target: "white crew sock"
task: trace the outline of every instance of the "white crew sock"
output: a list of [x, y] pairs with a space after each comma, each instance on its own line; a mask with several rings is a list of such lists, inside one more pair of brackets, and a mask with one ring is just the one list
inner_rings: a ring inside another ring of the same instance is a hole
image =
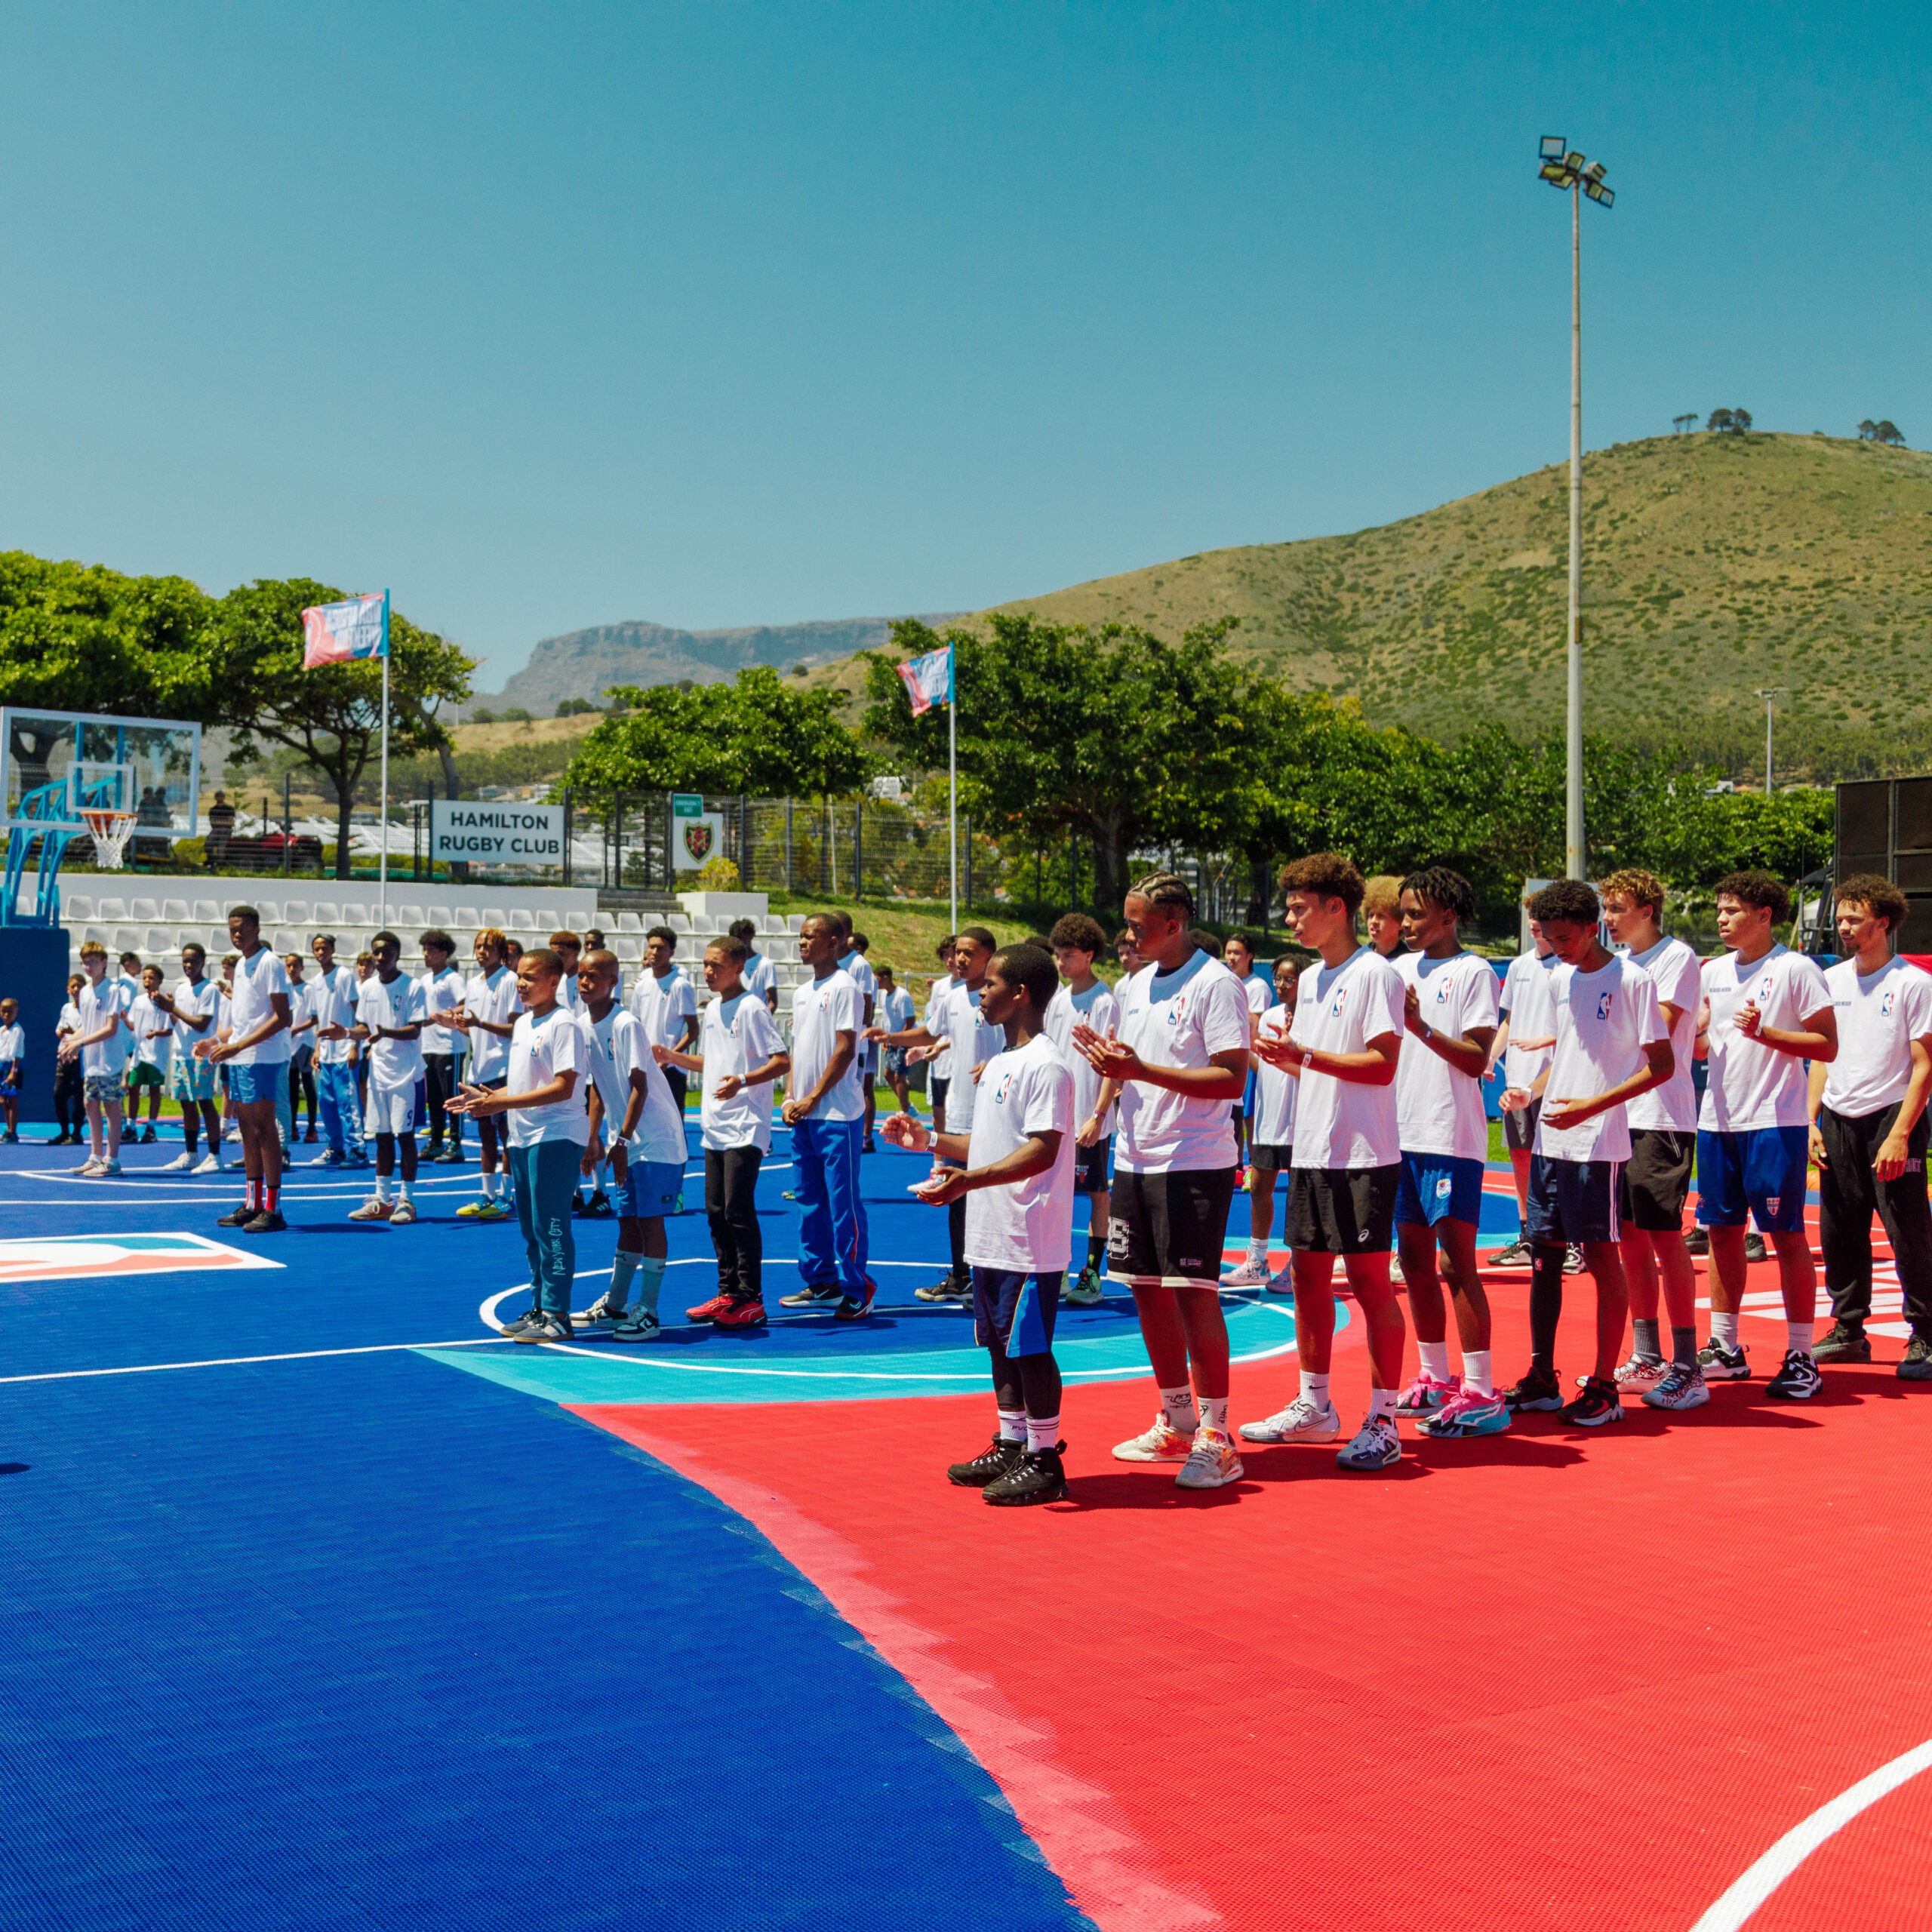
[[1726, 1312], [1713, 1309], [1711, 1319], [1712, 1340], [1733, 1350], [1739, 1346], [1739, 1314], [1736, 1312]]
[[411, 1180], [402, 1179], [398, 1180], [398, 1186], [400, 1198], [405, 1202], [414, 1205], [414, 1183]]
[[998, 1412], [999, 1438], [1002, 1441], [1017, 1442], [1026, 1441], [1028, 1434], [1028, 1419], [1023, 1410], [1010, 1412], [1000, 1409]]
[[483, 1198], [487, 1201], [497, 1198], [501, 1189], [501, 1177], [498, 1173], [485, 1173], [481, 1177]]
[[1268, 1250], [1268, 1242], [1266, 1236], [1251, 1236], [1247, 1244], [1247, 1257], [1250, 1262], [1259, 1263], [1266, 1262]]
[[1202, 1422], [1205, 1426], [1223, 1434], [1227, 1433], [1229, 1402], [1230, 1398], [1224, 1397], [1218, 1398], [1208, 1398], [1201, 1401]]
[[1491, 1351], [1465, 1351], [1463, 1355], [1463, 1378], [1465, 1383], [1486, 1398], [1493, 1398], [1494, 1395]]
[[1331, 1377], [1327, 1374], [1316, 1374], [1304, 1369], [1300, 1373], [1300, 1396], [1313, 1402], [1321, 1410], [1330, 1407], [1329, 1387]]
[[1192, 1435], [1199, 1426], [1192, 1388], [1185, 1384], [1174, 1389], [1161, 1388], [1158, 1392], [1163, 1414], [1170, 1426], [1178, 1432]]
[[1395, 1417], [1398, 1392], [1377, 1388], [1372, 1389], [1368, 1414], [1371, 1420], [1385, 1416], [1392, 1420]]
[[1029, 1450], [1035, 1451], [1054, 1451], [1058, 1447], [1060, 1417], [1056, 1416], [1044, 1418], [1025, 1417], [1026, 1436]]
[[657, 1312], [660, 1292], [667, 1263], [667, 1258], [643, 1257], [639, 1259], [636, 1278], [639, 1309], [654, 1315]]
[[392, 1177], [378, 1174], [375, 1180], [376, 1198], [380, 1203], [388, 1204], [392, 1202], [393, 1190]]
[[1446, 1340], [1435, 1343], [1418, 1341], [1417, 1346], [1422, 1370], [1438, 1382], [1445, 1383], [1450, 1379], [1449, 1346]]
[[612, 1303], [617, 1308], [625, 1307], [628, 1303], [631, 1283], [644, 1259], [641, 1254], [626, 1251], [620, 1248], [615, 1253], [610, 1293]]
[[1808, 1356], [1812, 1352], [1816, 1324], [1815, 1321], [1787, 1321], [1788, 1351], [1801, 1352]]

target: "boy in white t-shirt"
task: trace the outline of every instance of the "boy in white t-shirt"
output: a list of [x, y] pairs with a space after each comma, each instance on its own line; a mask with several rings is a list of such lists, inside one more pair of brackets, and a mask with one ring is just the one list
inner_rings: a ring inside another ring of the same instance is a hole
[[515, 995], [521, 1010], [512, 1025], [506, 1070], [499, 1085], [466, 1081], [451, 1106], [477, 1119], [505, 1119], [517, 1214], [531, 1270], [533, 1303], [526, 1315], [505, 1326], [504, 1332], [520, 1343], [539, 1344], [571, 1339], [571, 1304], [576, 1255], [570, 1208], [582, 1152], [591, 1134], [586, 1092], [592, 1045], [588, 1035], [558, 998], [562, 963], [554, 951], [540, 947], [522, 953], [518, 962]]
[[1362, 1427], [1338, 1456], [1338, 1467], [1363, 1473], [1392, 1466], [1401, 1454], [1396, 1419], [1404, 1327], [1389, 1277], [1393, 1217], [1402, 1167], [1395, 1085], [1404, 1026], [1404, 982], [1375, 947], [1357, 943], [1356, 921], [1366, 883], [1357, 866], [1340, 854], [1318, 854], [1293, 862], [1281, 873], [1289, 929], [1318, 959], [1301, 974], [1294, 1022], [1285, 1038], [1263, 1041], [1257, 1050], [1282, 1071], [1300, 1075], [1286, 1221], [1294, 1287], [1300, 1391], [1279, 1413], [1241, 1429], [1247, 1441], [1266, 1443], [1331, 1441], [1340, 1432], [1340, 1417], [1329, 1396], [1335, 1309], [1332, 1271], [1337, 1256], [1363, 1315], [1371, 1360], [1371, 1405]]
[[[904, 1030], [913, 1023], [916, 1010], [911, 995], [897, 985], [895, 971], [891, 965], [881, 965], [875, 969], [879, 986], [878, 1012], [880, 1023], [887, 1032]], [[881, 1078], [897, 1101], [897, 1111], [903, 1112], [912, 1111], [905, 1049], [888, 1048], [881, 1054]], [[756, 992], [747, 977], [746, 990]]]
[[1783, 884], [1764, 871], [1746, 871], [1721, 878], [1715, 889], [1718, 937], [1732, 950], [1702, 966], [1702, 988], [1709, 1014], [1699, 1041], [1708, 1061], [1708, 1078], [1699, 1113], [1697, 1144], [1698, 1218], [1709, 1234], [1711, 1337], [1698, 1359], [1706, 1380], [1746, 1380], [1750, 1371], [1737, 1330], [1746, 1284], [1746, 1212], [1775, 1251], [1788, 1330], [1785, 1361], [1766, 1384], [1774, 1399], [1808, 1400], [1823, 1385], [1811, 1350], [1815, 1327], [1817, 1274], [1804, 1223], [1809, 1125], [1804, 1061], [1829, 1063], [1835, 1058], [1838, 1037], [1832, 997], [1815, 961], [1778, 943], [1774, 929], [1789, 918], [1789, 896]]
[[[215, 1101], [216, 1069], [207, 1057], [193, 1051], [202, 1041], [214, 1039], [220, 998], [218, 983], [205, 975], [205, 949], [192, 941], [180, 949], [181, 976], [171, 992], [155, 995], [154, 1004], [171, 1019], [173, 1037], [169, 1078], [169, 1093], [180, 1103], [185, 1149], [163, 1170], [213, 1173], [220, 1171], [221, 1117]], [[208, 1148], [205, 1157], [198, 1155], [199, 1129], [205, 1124]]]
[[1192, 888], [1178, 875], [1158, 872], [1142, 879], [1127, 894], [1124, 912], [1148, 966], [1123, 984], [1116, 1026], [1105, 1035], [1076, 1020], [1071, 1044], [1121, 1094], [1108, 1242], [1109, 1274], [1131, 1285], [1161, 1407], [1149, 1429], [1114, 1447], [1115, 1459], [1133, 1462], [1180, 1461], [1178, 1487], [1214, 1489], [1239, 1479], [1244, 1470], [1229, 1430], [1229, 1339], [1218, 1290], [1236, 1165], [1231, 1110], [1244, 1088], [1251, 1037], [1247, 1000], [1233, 974], [1195, 943]]
[[[414, 1190], [417, 1173], [417, 1094], [424, 1069], [420, 1040], [426, 1009], [423, 986], [400, 971], [401, 939], [392, 932], [377, 934], [371, 945], [376, 971], [358, 987], [352, 1038], [365, 1053], [369, 1069], [365, 1103], [365, 1134], [377, 1143], [375, 1195], [347, 1218], [403, 1226], [416, 1221]], [[400, 1149], [400, 1200], [392, 1192], [392, 1177]]]
[[[468, 1083], [489, 1092], [500, 1089], [507, 1077], [509, 1052], [521, 1005], [518, 979], [507, 966], [508, 940], [500, 928], [480, 929], [472, 945], [476, 971], [466, 982], [460, 1004], [429, 1012], [429, 1023], [466, 1031], [470, 1044]], [[465, 1107], [457, 1112], [475, 1118], [479, 1143], [480, 1196], [457, 1210], [457, 1218], [492, 1221], [507, 1218], [499, 1173], [500, 1133], [497, 1111]]]
[[150, 965], [142, 969], [140, 991], [131, 1003], [128, 1020], [133, 1039], [127, 1072], [127, 1127], [131, 1136], [139, 1120], [140, 1096], [143, 1089], [148, 1094], [149, 1117], [146, 1128], [139, 1137], [144, 1145], [155, 1141], [160, 1105], [167, 1078], [172, 1029], [171, 1020], [156, 1002], [162, 990], [162, 969]]
[[1932, 1091], [1932, 977], [1891, 952], [1909, 905], [1897, 885], [1873, 875], [1854, 875], [1835, 889], [1835, 922], [1841, 958], [1823, 975], [1837, 1022], [1839, 1052], [1832, 1061], [1812, 1063], [1807, 1099], [1812, 1116], [1810, 1152], [1820, 1170], [1821, 1253], [1835, 1322], [1813, 1351], [1816, 1361], [1869, 1362], [1872, 1349], [1865, 1328], [1872, 1311], [1873, 1264], [1871, 1228], [1875, 1211], [1887, 1230], [1912, 1335], [1896, 1372], [1903, 1380], [1932, 1380], [1932, 1213], [1927, 1194], [1927, 1093]]
[[990, 1356], [998, 1426], [987, 1450], [947, 1469], [950, 1483], [979, 1489], [988, 1504], [1011, 1506], [1054, 1503], [1067, 1494], [1059, 1429], [1063, 1380], [1051, 1347], [1072, 1226], [1075, 1162], [1073, 1072], [1044, 1030], [1044, 1014], [1060, 985], [1054, 957], [1036, 944], [1023, 943], [995, 953], [985, 975], [981, 1009], [989, 1024], [1004, 1029], [1011, 1044], [984, 1065], [970, 1135], [935, 1136], [909, 1112], [894, 1115], [885, 1125], [887, 1139], [915, 1152], [934, 1151], [943, 1161], [913, 1192], [935, 1204], [965, 1201], [977, 1340]]
[[[1274, 1003], [1274, 987], [1269, 977], [1257, 970], [1254, 938], [1244, 931], [1229, 934], [1223, 948], [1223, 960], [1241, 984], [1249, 1008], [1251, 1023], [1258, 1023], [1260, 1017]], [[1257, 1099], [1256, 1077], [1251, 1066], [1242, 1100], [1232, 1117], [1238, 1143], [1237, 1188], [1244, 1187], [1247, 1182], [1246, 1151], [1251, 1137], [1251, 1118]]]
[[[459, 1085], [461, 1061], [468, 1044], [467, 1035], [459, 1029], [438, 1026], [427, 1023], [420, 1037], [424, 1060], [424, 1084], [429, 1137], [422, 1158], [432, 1164], [463, 1165], [460, 1116], [448, 1115], [448, 1103]], [[464, 977], [454, 964], [456, 943], [450, 933], [438, 928], [423, 932], [419, 940], [424, 966], [417, 980], [423, 992], [426, 1014], [460, 1007], [465, 995]]]
[[1072, 1306], [1092, 1306], [1101, 1302], [1109, 1219], [1112, 1137], [1109, 1126], [1118, 1095], [1109, 1083], [1103, 1082], [1072, 1044], [1072, 1027], [1081, 1023], [1103, 1036], [1114, 1027], [1119, 1012], [1113, 991], [1094, 974], [1094, 960], [1106, 950], [1105, 932], [1089, 915], [1070, 912], [1055, 922], [1048, 940], [1063, 983], [1054, 995], [1044, 1017], [1044, 1031], [1072, 1068], [1075, 1084], [1075, 1189], [1089, 1204], [1088, 1235], [1084, 1263], [1065, 1290], [1064, 1300]]
[[[946, 1108], [952, 1070], [951, 1048], [947, 1043], [931, 1057], [928, 1070], [928, 1089], [934, 1132], [946, 1132]], [[924, 1020], [928, 1029], [957, 980], [952, 962], [958, 935], [948, 933], [937, 944], [935, 952], [942, 971], [929, 984]], [[908, 1066], [918, 1063], [909, 1059]]]
[[24, 1027], [20, 1023], [18, 1002], [11, 997], [0, 1000], [0, 1115], [4, 1115], [5, 1143], [17, 1143], [19, 1103], [25, 1078], [26, 1037]]
[[288, 976], [281, 958], [260, 940], [259, 913], [252, 906], [232, 907], [227, 919], [231, 943], [238, 949], [231, 971], [229, 1005], [225, 1038], [199, 1043], [194, 1050], [226, 1071], [229, 1103], [242, 1140], [246, 1186], [244, 1204], [216, 1223], [251, 1235], [282, 1232], [287, 1226], [278, 1205], [283, 1155], [277, 1117], [285, 1094], [293, 1009]]
[[106, 949], [98, 942], [88, 941], [80, 948], [81, 965], [87, 981], [77, 1000], [78, 1029], [63, 1042], [58, 1052], [62, 1060], [78, 1060], [82, 1067], [85, 1102], [91, 1140], [91, 1158], [73, 1173], [85, 1178], [112, 1177], [122, 1172], [118, 1156], [122, 1134], [122, 1081], [130, 1041], [127, 1015], [131, 1001], [125, 982], [108, 976]]
[[[1477, 1263], [1477, 1244], [1489, 1134], [1481, 1084], [1498, 1022], [1497, 977], [1489, 962], [1463, 949], [1459, 928], [1475, 917], [1475, 895], [1467, 881], [1452, 869], [1436, 866], [1411, 875], [1401, 881], [1399, 904], [1405, 950], [1390, 961], [1404, 986], [1405, 1039], [1398, 1063], [1396, 1096], [1402, 1167], [1395, 1213], [1402, 1271], [1418, 1343], [1419, 1371], [1398, 1402], [1398, 1413], [1422, 1418], [1426, 1433], [1444, 1440], [1506, 1432], [1510, 1419], [1493, 1382], [1491, 1315]], [[1443, 1279], [1452, 1296], [1463, 1365], [1460, 1377], [1450, 1374]]]
[[761, 1291], [762, 1244], [755, 1204], [756, 1178], [771, 1140], [771, 1083], [786, 1073], [791, 1062], [770, 1010], [741, 977], [749, 950], [743, 939], [731, 935], [708, 941], [702, 966], [706, 986], [714, 995], [701, 1014], [699, 1055], [688, 1057], [660, 1047], [655, 1056], [700, 1075], [706, 1213], [718, 1267], [718, 1293], [687, 1311], [689, 1318], [727, 1328], [752, 1327], [766, 1319]]
[[[1537, 921], [1530, 918], [1527, 924], [1532, 946], [1509, 961], [1500, 999], [1500, 1029], [1493, 1038], [1485, 1077], [1502, 1066], [1506, 1091], [1525, 1097], [1501, 1112], [1505, 1145], [1509, 1155], [1519, 1213], [1518, 1239], [1489, 1255], [1491, 1268], [1524, 1269], [1531, 1263], [1527, 1229], [1529, 1170], [1542, 1102], [1526, 1098], [1547, 1066], [1555, 1044], [1554, 974], [1561, 964]], [[1570, 1272], [1581, 1270], [1580, 1250], [1568, 1260]]]
[[1274, 962], [1275, 999], [1255, 1023], [1256, 1050], [1251, 1053], [1252, 1110], [1250, 1118], [1247, 1171], [1251, 1232], [1244, 1263], [1223, 1278], [1224, 1288], [1263, 1285], [1269, 1293], [1282, 1294], [1292, 1292], [1292, 1266], [1275, 1271], [1271, 1267], [1270, 1251], [1277, 1180], [1291, 1171], [1294, 1118], [1299, 1076], [1274, 1064], [1260, 1049], [1287, 1038], [1294, 1020], [1301, 965], [1294, 955], [1284, 954]]
[[[1620, 1422], [1623, 1415], [1615, 1374], [1629, 1304], [1620, 1249], [1621, 1168], [1630, 1155], [1626, 1103], [1669, 1080], [1674, 1066], [1670, 1041], [1649, 976], [1625, 956], [1609, 953], [1597, 936], [1601, 912], [1595, 891], [1582, 881], [1563, 879], [1534, 894], [1530, 907], [1561, 963], [1555, 988], [1556, 1041], [1551, 1060], [1531, 1093], [1543, 1099], [1531, 1167], [1528, 1229], [1533, 1252], [1531, 1302], [1531, 1368], [1505, 1397], [1512, 1411], [1558, 1411], [1566, 1423], [1593, 1428]], [[1566, 1247], [1580, 1243], [1597, 1290], [1595, 1364], [1577, 1398], [1565, 1404], [1554, 1364]], [[1524, 1097], [1510, 1091], [1503, 1104], [1521, 1110]]]

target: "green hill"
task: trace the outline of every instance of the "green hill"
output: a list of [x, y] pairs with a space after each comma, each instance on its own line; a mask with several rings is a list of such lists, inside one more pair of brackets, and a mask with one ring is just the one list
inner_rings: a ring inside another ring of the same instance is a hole
[[[1932, 761], [1932, 663], [1924, 629], [1932, 599], [1932, 454], [1822, 436], [1697, 433], [1619, 445], [1586, 459], [1584, 614], [1586, 730], [1623, 733], [1646, 746], [1672, 741], [1742, 776], [1761, 771], [1764, 706], [1755, 690], [1778, 685], [1780, 779], [1921, 768]], [[1561, 725], [1567, 531], [1567, 463], [1553, 466], [1399, 522], [1347, 535], [1210, 552], [998, 607], [1066, 623], [1135, 623], [1168, 637], [1225, 613], [1242, 619], [1232, 644], [1295, 686], [1359, 698], [1368, 717], [1448, 739], [1491, 717], [1527, 734]]]

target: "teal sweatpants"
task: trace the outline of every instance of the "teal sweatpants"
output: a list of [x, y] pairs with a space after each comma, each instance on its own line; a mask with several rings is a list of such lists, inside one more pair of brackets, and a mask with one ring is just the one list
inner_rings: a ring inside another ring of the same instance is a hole
[[574, 1290], [575, 1251], [571, 1211], [583, 1148], [571, 1140], [549, 1140], [525, 1146], [509, 1146], [506, 1150], [512, 1178], [518, 1223], [525, 1240], [531, 1275], [534, 1305], [549, 1313], [568, 1317]]

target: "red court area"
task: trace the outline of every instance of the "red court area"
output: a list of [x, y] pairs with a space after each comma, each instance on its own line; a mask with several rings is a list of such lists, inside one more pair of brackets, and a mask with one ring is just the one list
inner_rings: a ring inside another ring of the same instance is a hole
[[[1872, 1366], [1829, 1368], [1820, 1400], [1784, 1406], [1763, 1393], [1783, 1331], [1747, 1321], [1756, 1380], [1718, 1387], [1706, 1409], [1669, 1418], [1630, 1402], [1622, 1426], [1592, 1433], [1533, 1416], [1500, 1438], [1438, 1444], [1415, 1434], [1398, 1469], [1370, 1478], [1337, 1472], [1333, 1447], [1247, 1449], [1243, 1482], [1205, 1495], [1177, 1491], [1171, 1469], [1114, 1463], [1108, 1450], [1148, 1420], [1148, 1383], [1070, 1389], [1065, 1420], [1072, 1499], [1043, 1510], [996, 1511], [943, 1474], [989, 1432], [989, 1400], [955, 1398], [745, 1407], [595, 1406], [579, 1412], [672, 1465], [755, 1524], [931, 1704], [992, 1774], [1075, 1900], [1102, 1928], [1414, 1927], [1434, 1932], [1684, 1931], [1791, 1828], [1871, 1771], [1932, 1737], [1926, 1657], [1932, 1595], [1923, 1471], [1932, 1389], [1891, 1374], [1902, 1341], [1880, 1340]], [[1909, 1783], [1821, 1847], [1749, 1921], [1752, 1929], [1932, 1924], [1930, 1779]], [[1235, 1420], [1278, 1407], [1296, 1373], [1292, 1356], [1236, 1371]], [[1494, 1276], [1500, 1372], [1521, 1367], [1527, 1276]], [[1559, 1364], [1567, 1380], [1586, 1364], [1592, 1292], [1572, 1281]], [[1359, 1327], [1335, 1364], [1337, 1401], [1352, 1426], [1367, 1393]]]

